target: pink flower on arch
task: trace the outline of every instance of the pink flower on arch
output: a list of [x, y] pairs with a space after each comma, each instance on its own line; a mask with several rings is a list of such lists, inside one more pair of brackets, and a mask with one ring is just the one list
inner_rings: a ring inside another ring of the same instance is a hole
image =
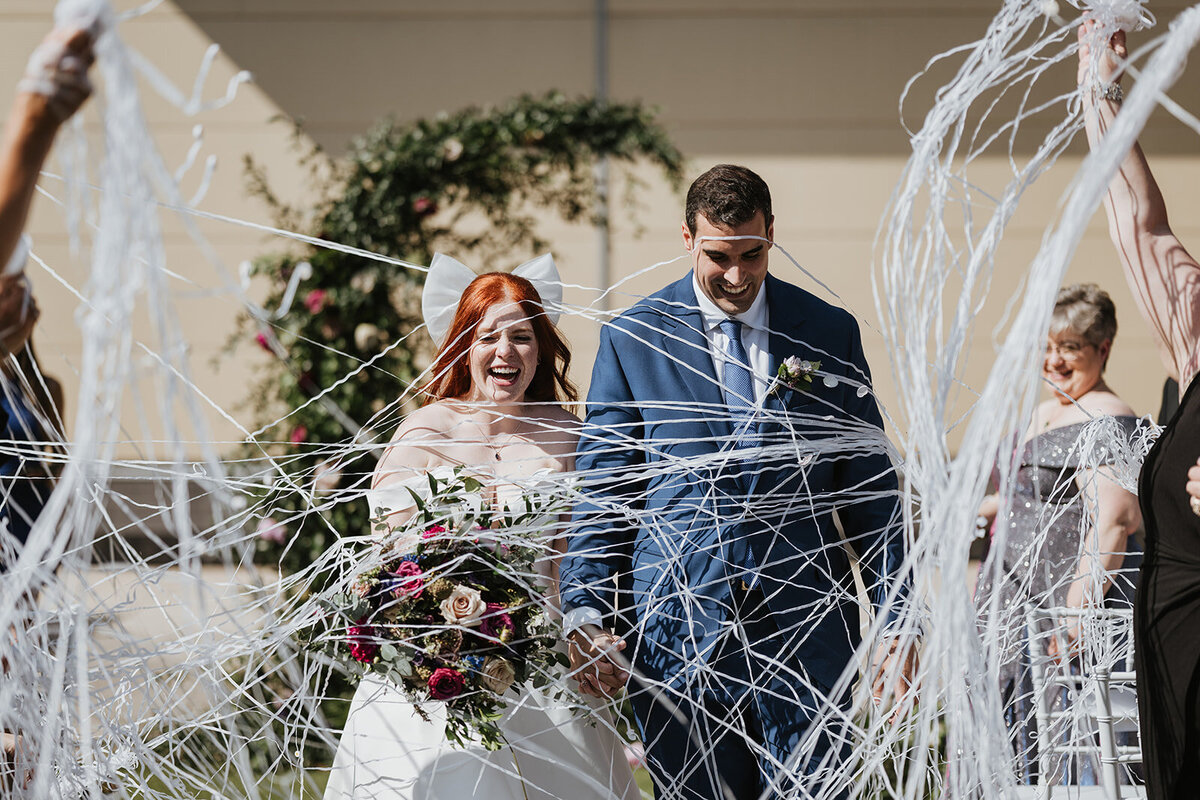
[[270, 344], [270, 342], [267, 336], [264, 332], [260, 331], [255, 336], [256, 343], [264, 350], [270, 353], [274, 352]]
[[302, 425], [297, 425], [292, 431], [290, 435], [290, 441], [295, 444], [303, 443], [308, 439], [308, 432], [306, 426]]
[[438, 208], [435, 202], [430, 198], [426, 196], [419, 196], [413, 202], [413, 211], [419, 217], [424, 217], [436, 213]]
[[328, 292], [322, 289], [314, 289], [307, 294], [303, 302], [305, 306], [311, 314], [316, 314], [323, 310], [326, 303]]
[[422, 531], [421, 536], [422, 539], [430, 539], [435, 537], [440, 534], [445, 533], [447, 529], [440, 525], [434, 525]]
[[278, 544], [284, 544], [287, 540], [287, 531], [285, 527], [273, 518], [268, 517], [261, 520], [258, 525], [256, 531], [256, 535], [263, 540]]

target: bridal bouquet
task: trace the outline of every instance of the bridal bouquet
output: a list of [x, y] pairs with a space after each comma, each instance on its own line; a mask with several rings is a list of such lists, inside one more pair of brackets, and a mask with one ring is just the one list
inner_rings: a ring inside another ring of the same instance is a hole
[[429, 720], [422, 702], [439, 701], [445, 705], [446, 736], [459, 746], [478, 740], [491, 750], [505, 743], [497, 722], [506, 704], [505, 695], [514, 684], [546, 685], [552, 681], [558, 665], [570, 664], [556, 645], [561, 639], [560, 627], [547, 613], [546, 587], [536, 578], [535, 561], [549, 555], [544, 528], [564, 510], [561, 500], [530, 494], [521, 495], [521, 508], [498, 507], [485, 496], [483, 484], [458, 469], [450, 479], [438, 479], [430, 473], [428, 499], [410, 489], [417, 511], [404, 525], [389, 530], [382, 515], [372, 524], [388, 532], [378, 544], [373, 566], [350, 579], [347, 590], [326, 600], [328, 635], [320, 637], [329, 652], [349, 663], [353, 675], [381, 675], [404, 692], [424, 719]]

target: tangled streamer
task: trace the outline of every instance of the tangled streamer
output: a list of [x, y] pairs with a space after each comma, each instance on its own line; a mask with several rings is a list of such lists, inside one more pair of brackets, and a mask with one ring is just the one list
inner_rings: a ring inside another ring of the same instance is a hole
[[[428, 372], [371, 420], [344, 420], [350, 439], [310, 446], [322, 459], [320, 472], [304, 472], [269, 448], [264, 431], [244, 426], [191, 377], [161, 234], [165, 216], [183, 224], [221, 290], [212, 302], [239, 303], [268, 330], [274, 312], [257, 306], [200, 233], [199, 220], [252, 227], [315, 248], [334, 248], [410, 270], [422, 266], [196, 209], [214, 170], [198, 131], [184, 164], [173, 170], [157, 152], [140, 106], [139, 76], [189, 119], [236, 100], [240, 74], [214, 99], [207, 99], [206, 77], [217, 51], [205, 55], [193, 93], [183, 93], [121, 39], [121, 24], [154, 4], [117, 15], [105, 1], [61, 2], [59, 18], [98, 20], [97, 61], [104, 146], [89, 152], [78, 126], [62, 144], [64, 174], [43, 193], [62, 207], [64, 225], [91, 260], [86, 286], [73, 286], [34, 249], [32, 262], [76, 294], [83, 345], [77, 412], [69, 441], [0, 443], [5, 455], [29, 455], [34, 445], [51, 444], [60, 477], [25, 546], [13, 554], [0, 581], [0, 628], [6, 631], [0, 729], [20, 734], [14, 769], [28, 797], [318, 797], [343, 730], [328, 702], [348, 670], [316, 628], [326, 590], [349, 592], [379, 545], [373, 531], [336, 531], [338, 542], [302, 571], [280, 577], [251, 566], [257, 536], [276, 536], [269, 497], [294, 494], [314, 520], [339, 503], [367, 503], [372, 476], [339, 471], [362, 452], [379, 452]], [[1083, 126], [1075, 87], [1057, 87], [1040, 101], [1055, 65], [1075, 57], [1078, 15], [1055, 3], [1006, 0], [978, 41], [941, 56], [959, 66], [911, 137], [912, 151], [878, 227], [874, 289], [880, 334], [899, 401], [882, 411], [895, 435], [889, 442], [870, 421], [836, 418], [822, 391], [874, 398], [871, 376], [812, 341], [794, 341], [813, 402], [790, 412], [757, 411], [776, 433], [748, 459], [734, 430], [720, 453], [647, 458], [634, 474], [616, 476], [632, 488], [608, 511], [655, 535], [666, 560], [658, 580], [663, 614], [695, 605], [683, 568], [694, 552], [638, 501], [638, 486], [781, 460], [798, 490], [783, 497], [728, 493], [713, 502], [725, 514], [804, 513], [820, 519], [877, 496], [879, 473], [839, 493], [802, 488], [812, 470], [862, 453], [886, 456], [902, 478], [900, 533], [908, 546], [902, 581], [875, 586], [871, 571], [795, 613], [820, 622], [848, 607], [859, 653], [832, 685], [808, 683], [818, 700], [810, 732], [785, 759], [756, 745], [751, 731], [691, 709], [710, 729], [745, 738], [778, 776], [774, 791], [789, 797], [1001, 798], [1018, 780], [998, 672], [1027, 632], [1026, 616], [1005, 613], [1004, 595], [1035, 609], [1042, 598], [995, 557], [982, 565], [980, 595], [970, 595], [968, 564], [978, 504], [994, 474], [1004, 503], [1015, 503], [1018, 465], [1011, 446], [1029, 420], [1039, 385], [1036, 375], [1055, 296], [1072, 254], [1110, 179], [1200, 35], [1200, 9], [1188, 9], [1135, 55], [1137, 81], [1104, 143], [1081, 165], [1016, 294], [999, 298], [992, 281], [997, 249], [1025, 191], [1050, 170]], [[1074, 442], [1067, 457], [1082, 470], [1101, 466], [1130, 492], [1153, 434], [1097, 418]], [[871, 646], [889, 632], [920, 649], [915, 695], [874, 697], [870, 680]], [[623, 743], [632, 736], [619, 714], [581, 697], [562, 673], [546, 674], [544, 726], [558, 725], [556, 713], [588, 719]], [[973, 386], [963, 377], [980, 307], [1003, 303], [1010, 311], [985, 382]], [[506, 476], [507, 492], [547, 495], [568, 508], [588, 502], [585, 473], [544, 476], [527, 464], [524, 477]], [[1070, 2], [1096, 19], [1095, 36], [1156, 23], [1143, 1]], [[214, 409], [262, 452], [249, 466], [224, 453], [202, 422]], [[865, 562], [865, 546], [880, 530], [851, 531], [844, 548], [798, 554], [798, 577], [842, 558]], [[774, 272], [837, 305], [841, 302], [776, 243]], [[111, 488], [116, 467], [158, 487], [158, 503], [149, 508]], [[642, 676], [629, 689], [669, 706], [689, 702], [675, 686]], [[145, 555], [127, 541], [159, 516], [175, 538]], [[1095, 726], [1081, 702], [1056, 737], [1089, 745]], [[971, 171], [985, 157], [1009, 165], [1005, 186], [984, 186]], [[700, 680], [719, 683], [702, 654], [683, 649], [671, 655]], [[119, 413], [128, 400], [157, 422], [157, 432], [127, 430]], [[514, 759], [494, 764], [534, 796], [549, 794]], [[1127, 655], [1127, 644], [1096, 639], [1087, 658], [1113, 665]], [[1015, 135], [1033, 120], [1046, 132], [1030, 153], [1014, 147]], [[612, 327], [617, 316], [565, 303], [561, 312]], [[624, 311], [644, 299], [618, 286], [597, 288]], [[201, 190], [185, 198], [180, 182], [202, 162]], [[640, 270], [673, 282], [683, 272], [670, 262]], [[717, 403], [700, 411], [716, 422], [742, 413]], [[838, 763], [828, 742], [850, 743], [850, 763]], [[562, 520], [554, 536], [569, 541], [579, 529]], [[648, 448], [632, 431], [620, 448]], [[780, 662], [780, 681], [805, 681]], [[566, 427], [546, 422], [547, 435], [573, 435]], [[152, 364], [152, 381], [134, 372], [135, 363]], [[122, 444], [138, 449], [136, 461], [118, 456]], [[991, 548], [1003, 551], [1007, 532], [1000, 527]], [[285, 347], [268, 336], [274, 355], [288, 359]], [[653, 619], [629, 620], [634, 637]], [[624, 332], [646, 345], [650, 340], [627, 324]], [[687, 440], [659, 440], [686, 454]], [[1172, 111], [1200, 131], [1185, 110]]]

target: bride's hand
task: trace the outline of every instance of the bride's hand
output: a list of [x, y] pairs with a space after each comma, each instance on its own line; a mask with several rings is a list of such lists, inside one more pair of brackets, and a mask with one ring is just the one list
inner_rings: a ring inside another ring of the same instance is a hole
[[601, 698], [613, 697], [624, 687], [629, 677], [628, 672], [610, 658], [610, 654], [618, 653], [625, 649], [626, 644], [624, 640], [593, 625], [585, 625], [568, 636], [569, 656], [573, 675], [579, 683], [581, 693]]

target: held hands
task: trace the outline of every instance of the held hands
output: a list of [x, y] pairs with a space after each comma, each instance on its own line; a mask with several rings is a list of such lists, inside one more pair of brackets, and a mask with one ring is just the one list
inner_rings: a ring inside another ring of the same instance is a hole
[[586, 624], [569, 635], [569, 655], [573, 675], [577, 679], [581, 693], [600, 698], [612, 698], [625, 686], [630, 674], [621, 665], [625, 660], [619, 657], [615, 660], [610, 658], [626, 648], [626, 642], [612, 634], [594, 625]]
[[27, 65], [25, 74], [17, 86], [18, 92], [44, 97], [46, 108], [55, 123], [62, 123], [73, 115], [93, 91], [87, 71], [94, 62], [93, 37], [87, 30], [55, 28], [33, 52]]
[[889, 720], [894, 723], [915, 703], [917, 694], [915, 680], [919, 664], [917, 642], [910, 637], [890, 637], [883, 640], [876, 648], [872, 661], [872, 695], [877, 705], [890, 698], [893, 710]]

